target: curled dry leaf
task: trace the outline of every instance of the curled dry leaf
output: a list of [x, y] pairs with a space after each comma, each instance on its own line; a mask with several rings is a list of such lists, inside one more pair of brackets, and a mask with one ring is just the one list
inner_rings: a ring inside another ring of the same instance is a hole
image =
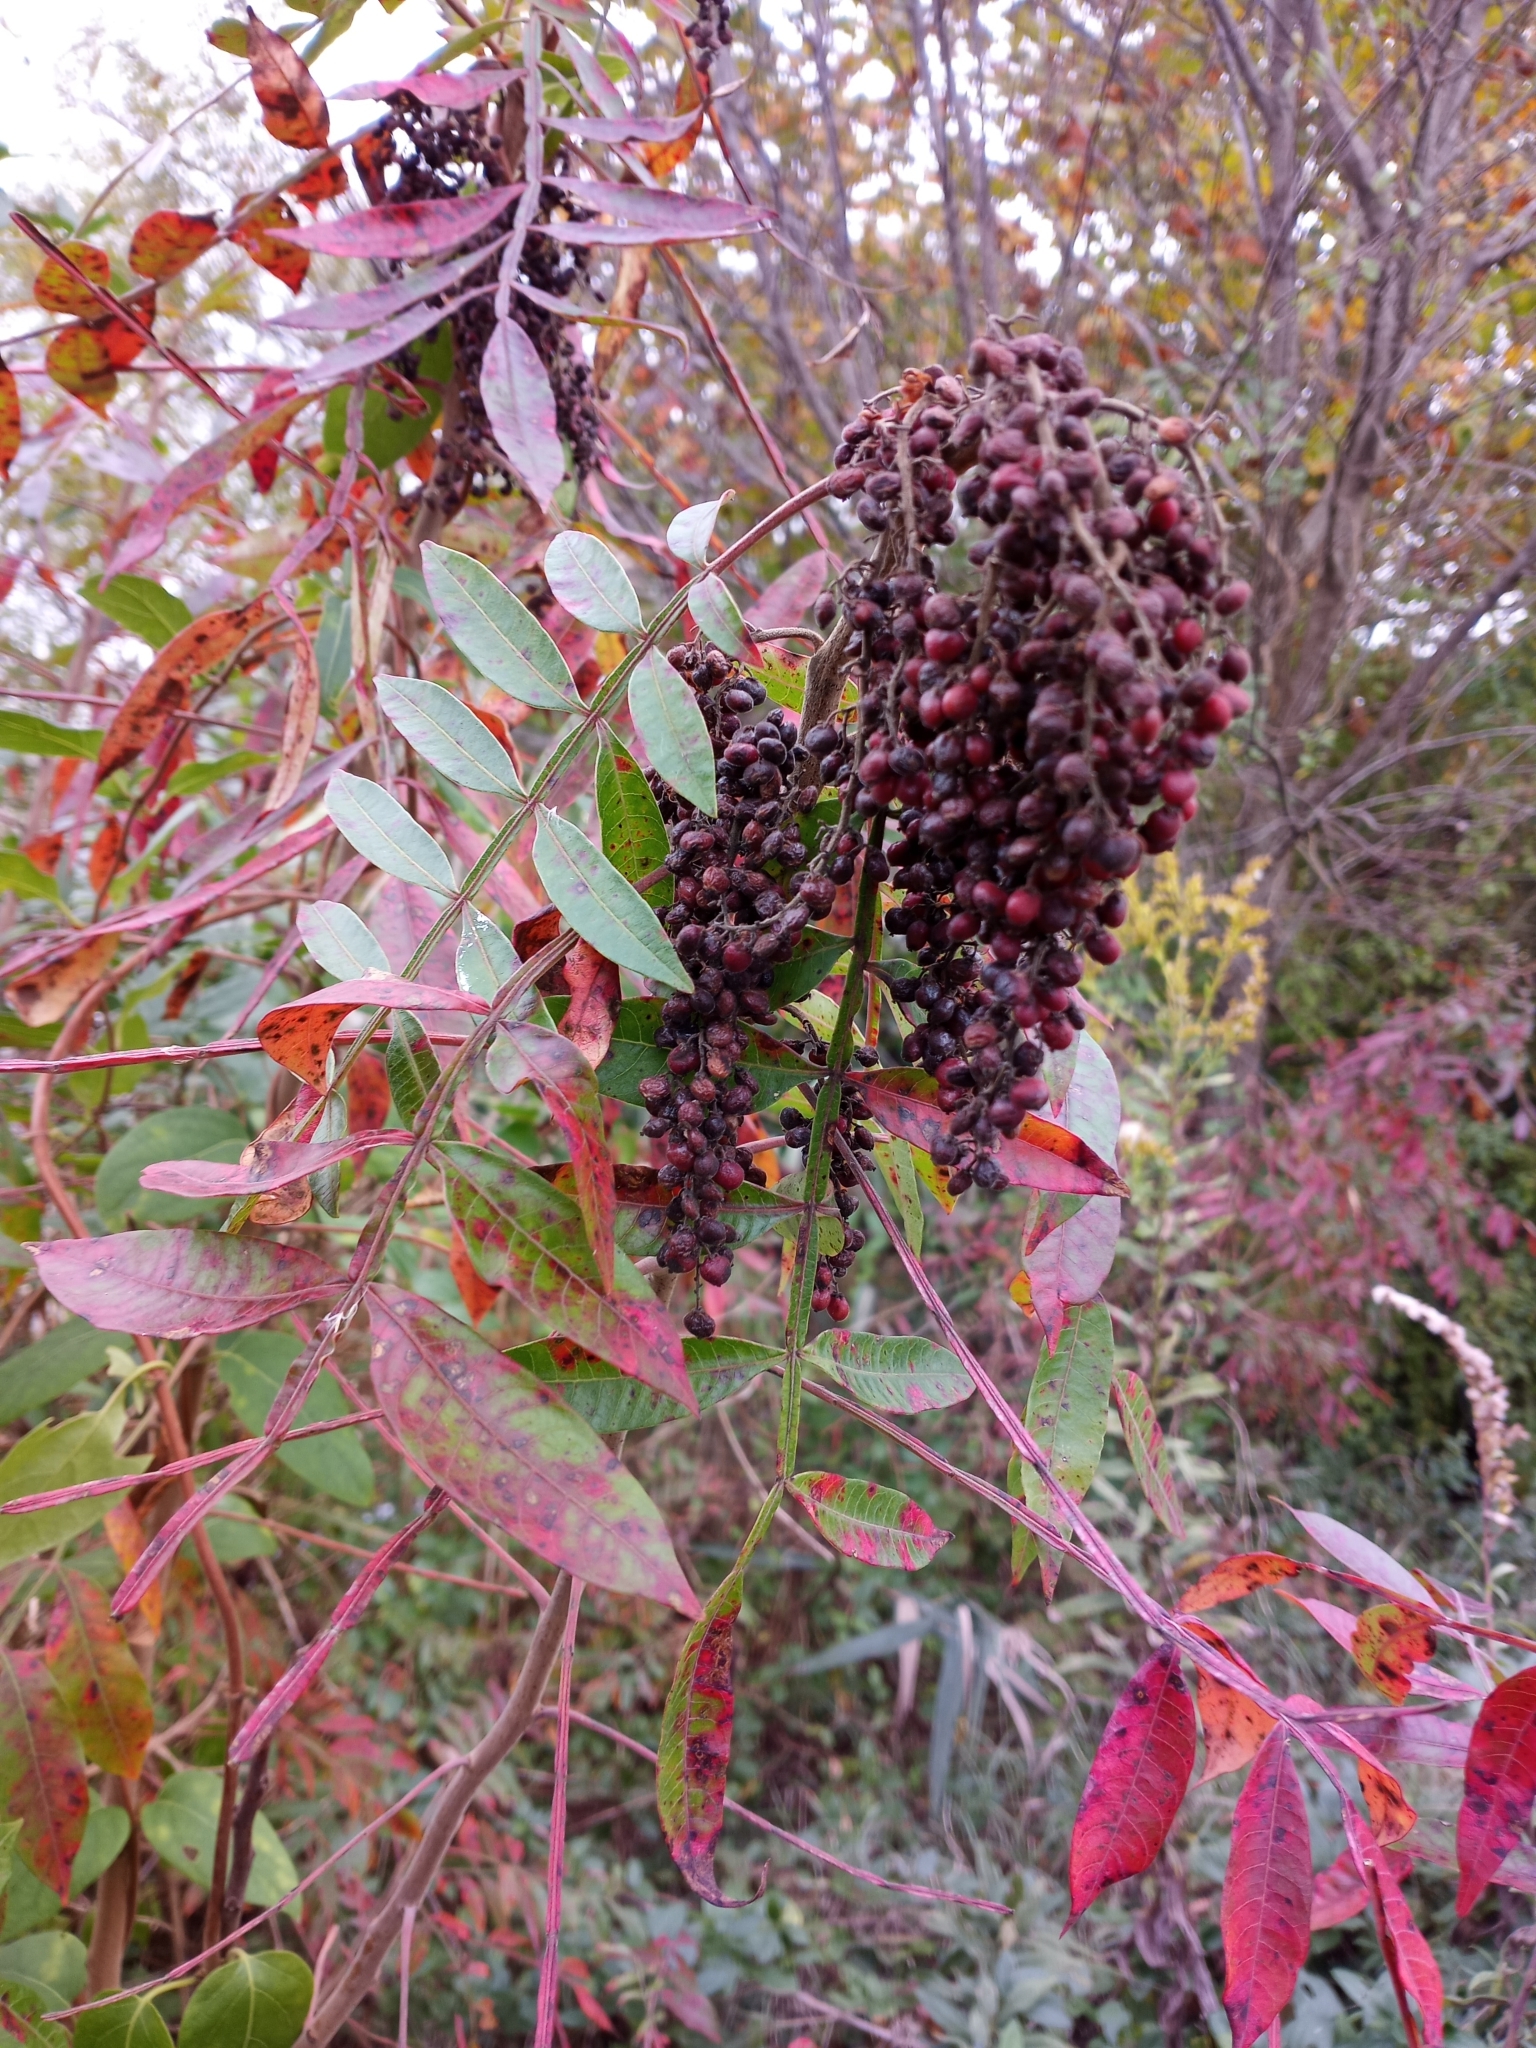
[[[652, 248], [645, 244], [634, 244], [621, 249], [616, 280], [610, 301], [610, 311], [624, 321], [637, 320], [642, 308], [652, 261]], [[593, 380], [600, 390], [607, 388], [609, 378], [630, 340], [632, 329], [618, 324], [605, 324], [599, 331], [594, 349]]]
[[266, 27], [251, 9], [247, 9], [247, 54], [251, 69], [251, 83], [263, 112], [263, 125], [276, 140], [307, 152], [324, 148], [329, 136], [329, 114], [326, 102], [302, 57], [285, 39]]
[[107, 931], [90, 938], [69, 953], [10, 983], [6, 992], [11, 1005], [28, 1025], [36, 1027], [58, 1023], [103, 973], [115, 955], [119, 941], [115, 933]]
[[1195, 1714], [1174, 1648], [1166, 1644], [1142, 1665], [1118, 1700], [1090, 1770], [1074, 1825], [1070, 1857], [1071, 1917], [1075, 1922], [1106, 1886], [1146, 1870], [1161, 1850], [1188, 1787], [1195, 1756]]
[[221, 237], [213, 215], [191, 215], [163, 209], [146, 217], [135, 229], [128, 252], [129, 266], [136, 274], [153, 282], [162, 282], [180, 273], [208, 251]]
[[563, 963], [565, 982], [571, 993], [569, 1004], [559, 1020], [558, 1030], [584, 1057], [594, 1069], [602, 1064], [611, 1046], [621, 998], [618, 967], [601, 956], [585, 939], [578, 939]]
[[[314, 644], [295, 617], [287, 702], [277, 765], [263, 808], [269, 813], [287, 803], [299, 786], [315, 739], [321, 707], [321, 680]], [[264, 455], [274, 447], [270, 442], [257, 455]]]
[[207, 612], [182, 629], [160, 650], [119, 707], [105, 732], [95, 770], [98, 788], [108, 776], [135, 760], [160, 734], [168, 718], [187, 707], [189, 682], [234, 654], [265, 618], [265, 599], [258, 598], [240, 608]]

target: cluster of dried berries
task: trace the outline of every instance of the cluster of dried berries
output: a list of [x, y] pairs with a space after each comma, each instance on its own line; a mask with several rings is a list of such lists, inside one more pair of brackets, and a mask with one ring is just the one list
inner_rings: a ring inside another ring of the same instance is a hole
[[[1080, 352], [1040, 334], [975, 344], [970, 371], [986, 382], [974, 396], [941, 372], [909, 372], [895, 401], [868, 406], [838, 447], [838, 488], [870, 530], [890, 534], [874, 564], [847, 580], [842, 600], [857, 641], [858, 709], [845, 730], [813, 729], [805, 744], [827, 760], [856, 755], [857, 815], [896, 819], [890, 865], [903, 900], [885, 918], [921, 969], [898, 989], [913, 1024], [903, 1055], [936, 1077], [951, 1133], [935, 1150], [953, 1189], [1004, 1184], [995, 1146], [1046, 1100], [1045, 1049], [1066, 1047], [1085, 1019], [1073, 993], [1088, 958], [1112, 963], [1128, 904], [1121, 886], [1145, 855], [1168, 851], [1195, 810], [1198, 772], [1214, 761], [1218, 735], [1247, 708], [1248, 654], [1223, 634], [1249, 592], [1224, 574], [1222, 541], [1193, 461], [1167, 466], [1193, 435], [1186, 421], [1157, 422], [1090, 386]], [[954, 538], [951, 507], [993, 529], [968, 551], [979, 578], [970, 592], [940, 591], [923, 546]]]
[[[372, 205], [455, 197], [471, 182], [500, 187], [521, 177], [521, 165], [509, 165], [501, 121], [483, 107], [463, 111], [426, 108], [405, 92], [390, 98], [391, 113], [353, 147], [354, 163]], [[495, 325], [495, 298], [471, 297], [452, 314], [454, 357], [452, 400], [444, 404], [436, 460], [423, 497], [439, 525], [451, 520], [469, 497], [512, 493], [517, 481], [490, 428], [479, 390], [481, 364]], [[551, 312], [514, 293], [509, 314], [525, 329], [550, 377], [559, 429], [571, 447], [578, 476], [597, 466], [601, 431], [588, 364], [571, 337], [570, 325]], [[585, 274], [590, 253], [533, 233], [526, 239], [518, 274], [548, 296], [567, 297]], [[487, 245], [487, 262], [454, 285], [455, 298], [496, 282], [505, 223], [496, 223], [465, 243], [464, 251]], [[415, 376], [425, 341], [402, 350], [392, 363], [407, 379]], [[581, 217], [566, 196], [550, 187], [544, 205]]]
[[730, 0], [700, 0], [698, 18], [685, 26], [684, 32], [691, 47], [694, 62], [699, 71], [708, 75], [717, 52], [732, 42], [732, 32], [729, 24]]

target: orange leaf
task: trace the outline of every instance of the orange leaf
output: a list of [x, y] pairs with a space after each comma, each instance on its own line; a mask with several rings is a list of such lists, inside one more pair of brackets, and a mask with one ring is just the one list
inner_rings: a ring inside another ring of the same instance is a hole
[[[632, 320], [638, 318], [647, 288], [652, 254], [650, 246], [630, 245], [622, 248], [609, 310], [622, 318]], [[611, 373], [631, 337], [632, 330], [616, 325], [604, 325], [599, 329], [594, 352], [593, 377], [600, 390], [604, 388]]]
[[343, 197], [348, 189], [346, 170], [338, 153], [330, 152], [287, 188], [291, 194], [313, 213], [324, 200]]
[[392, 1099], [386, 1070], [381, 1059], [371, 1052], [364, 1052], [353, 1063], [348, 1076], [348, 1134], [387, 1127], [392, 1110]]
[[1250, 1553], [1229, 1558], [1202, 1576], [1179, 1600], [1179, 1612], [1195, 1613], [1235, 1600], [1299, 1574], [1303, 1567], [1293, 1560], [1270, 1553]]
[[395, 160], [393, 117], [386, 117], [383, 121], [357, 138], [351, 145], [354, 169], [371, 206], [382, 206], [389, 196], [384, 176], [387, 168]]
[[293, 796], [302, 778], [318, 727], [321, 698], [321, 680], [314, 645], [301, 625], [296, 624], [289, 680], [289, 692], [276, 770], [263, 807], [268, 813], [281, 807]]
[[[104, 1529], [115, 1556], [125, 1575], [142, 1555], [147, 1540], [140, 1517], [130, 1501], [122, 1499], [109, 1508], [103, 1518]], [[152, 1633], [158, 1635], [163, 1621], [163, 1581], [157, 1576], [148, 1586], [134, 1611], [144, 1622]]]
[[[45, 261], [33, 285], [33, 298], [45, 310], [78, 318], [89, 318], [101, 312], [100, 301], [55, 257], [50, 256]], [[72, 241], [59, 244], [60, 252], [84, 275], [104, 288], [110, 284], [110, 261], [105, 251], [87, 243]]]
[[221, 238], [213, 215], [190, 215], [163, 209], [146, 217], [134, 231], [128, 254], [129, 265], [136, 274], [157, 283], [165, 281], [191, 265]]
[[263, 126], [279, 141], [305, 151], [324, 148], [329, 134], [329, 111], [324, 98], [302, 58], [284, 38], [271, 31], [248, 8], [247, 47], [253, 89], [263, 110]]
[[260, 598], [233, 610], [207, 612], [177, 633], [156, 656], [117, 711], [105, 733], [96, 768], [97, 787], [109, 775], [134, 760], [159, 735], [169, 717], [186, 706], [188, 682], [234, 652], [264, 617], [264, 600]]
[[117, 389], [118, 380], [107, 345], [96, 328], [78, 324], [64, 327], [50, 341], [44, 360], [48, 373], [59, 387], [103, 416]]
[[7, 480], [11, 466], [20, 448], [22, 437], [22, 420], [17, 381], [13, 372], [0, 361], [0, 481]]
[[[309, 267], [310, 255], [307, 250], [276, 238], [271, 230], [296, 226], [298, 218], [280, 197], [272, 197], [231, 230], [231, 237], [256, 263], [297, 293], [302, 286]], [[248, 196], [236, 202], [236, 214], [247, 202]]]
[[64, 834], [60, 832], [47, 832], [38, 834], [22, 843], [18, 851], [43, 873], [51, 875], [55, 873], [64, 846]]
[[704, 117], [697, 75], [691, 63], [686, 62], [679, 77], [674, 103], [674, 112], [680, 114], [699, 107], [698, 117], [681, 136], [670, 141], [640, 144], [637, 152], [649, 171], [658, 179], [665, 178], [690, 157], [703, 131]]
[[46, 1660], [89, 1762], [130, 1781], [139, 1776], [154, 1728], [154, 1711], [148, 1688], [121, 1624], [112, 1617], [107, 1594], [82, 1574], [65, 1569], [60, 1572], [60, 1591], [48, 1621]]
[[564, 963], [566, 980], [571, 990], [571, 1000], [558, 1025], [559, 1032], [581, 1052], [595, 1070], [607, 1058], [620, 1005], [619, 970], [585, 941], [578, 940]]
[[[133, 363], [148, 344], [145, 335], [125, 317], [112, 316], [96, 323], [95, 328], [110, 361], [115, 368], [124, 368]], [[134, 309], [138, 320], [145, 329], [151, 325], [155, 311], [152, 297], [148, 302]]]
[[199, 948], [188, 957], [166, 997], [163, 1014], [167, 1021], [176, 1021], [181, 1017], [191, 996], [195, 991], [212, 958], [210, 950]]
[[471, 1321], [476, 1327], [495, 1304], [501, 1289], [483, 1278], [473, 1262], [458, 1222], [453, 1220], [449, 1256], [450, 1271]]
[[117, 934], [104, 932], [90, 938], [67, 955], [11, 983], [6, 992], [13, 1007], [26, 1023], [34, 1027], [59, 1022], [106, 969], [118, 946]]
[[90, 853], [88, 868], [89, 883], [93, 891], [99, 896], [116, 872], [124, 841], [124, 827], [119, 819], [114, 816], [106, 819], [98, 832]]
[[327, 1057], [339, 1026], [354, 1010], [375, 1008], [406, 1009], [412, 1012], [486, 1015], [489, 1006], [477, 996], [383, 974], [370, 974], [325, 988], [268, 1012], [257, 1024], [257, 1036], [270, 1058], [318, 1088], [325, 1084]]

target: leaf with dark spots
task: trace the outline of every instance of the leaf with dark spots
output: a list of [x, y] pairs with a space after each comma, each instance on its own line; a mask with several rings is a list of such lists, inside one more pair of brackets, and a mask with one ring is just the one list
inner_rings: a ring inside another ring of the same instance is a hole
[[265, 601], [258, 599], [243, 607], [206, 613], [178, 631], [156, 654], [108, 725], [97, 760], [96, 779], [98, 786], [106, 777], [131, 762], [158, 736], [169, 716], [186, 707], [189, 682], [233, 654], [265, 618]]
[[1221, 1923], [1226, 1962], [1225, 2007], [1233, 2028], [1233, 2048], [1252, 2048], [1290, 2001], [1309, 1949], [1312, 1877], [1309, 1825], [1305, 1801], [1284, 1731], [1278, 1725], [1265, 1740], [1235, 1807], [1230, 1854], [1222, 1898]]
[[34, 303], [45, 310], [77, 318], [89, 319], [101, 311], [100, 302], [74, 272], [103, 288], [110, 287], [110, 260], [106, 251], [92, 244], [71, 239], [58, 245], [59, 254], [46, 257], [32, 285]]
[[[1030, 1115], [1023, 1120], [1018, 1137], [1000, 1139], [995, 1156], [1012, 1184], [1063, 1194], [1124, 1195], [1130, 1192], [1116, 1171], [1076, 1135], [1048, 1119]], [[876, 1118], [886, 1129], [928, 1152], [936, 1138], [948, 1132], [949, 1113], [937, 1107], [938, 1083], [919, 1069], [890, 1069], [860, 1077], [860, 1088]]]
[[91, 325], [73, 324], [57, 332], [50, 341], [45, 356], [45, 364], [49, 375], [60, 388], [103, 416], [117, 389], [118, 381], [111, 355], [102, 336]]
[[213, 1231], [172, 1230], [128, 1232], [96, 1239], [62, 1240], [29, 1246], [44, 1284], [58, 1302], [100, 1328], [173, 1338], [188, 1338], [247, 1327], [276, 1317], [340, 1290], [341, 1276], [311, 1251], [254, 1238], [229, 1236]]
[[346, 170], [340, 155], [333, 151], [325, 155], [300, 177], [287, 187], [288, 192], [313, 214], [325, 201], [344, 197], [348, 190]]
[[1229, 1558], [1207, 1572], [1180, 1597], [1177, 1610], [1182, 1613], [1197, 1613], [1244, 1597], [1298, 1575], [1305, 1568], [1295, 1561], [1273, 1553], [1248, 1553]]
[[682, 1573], [660, 1514], [638, 1483], [592, 1431], [559, 1397], [434, 1303], [395, 1288], [374, 1288], [369, 1297], [373, 1339], [371, 1370], [375, 1392], [397, 1434], [425, 1471], [463, 1504], [493, 1521], [536, 1554], [594, 1584], [666, 1602], [685, 1615], [695, 1615], [698, 1603]]
[[788, 1491], [800, 1503], [823, 1536], [839, 1553], [870, 1565], [913, 1571], [926, 1566], [950, 1538], [917, 1503], [895, 1489], [826, 1472], [806, 1471], [788, 1481]]
[[1192, 1774], [1196, 1743], [1195, 1714], [1174, 1647], [1165, 1645], [1142, 1665], [1118, 1700], [1090, 1769], [1074, 1825], [1070, 1856], [1071, 1918], [1075, 1922], [1107, 1885], [1144, 1872], [1157, 1856], [1173, 1824]]
[[1536, 1670], [1535, 1666], [1499, 1684], [1484, 1701], [1474, 1723], [1464, 1771], [1464, 1800], [1457, 1819], [1457, 1859], [1460, 1876], [1456, 1910], [1461, 1916], [1469, 1913], [1529, 1824], [1536, 1795]]
[[586, 1237], [579, 1205], [537, 1176], [468, 1146], [451, 1144], [439, 1148], [450, 1171], [449, 1202], [483, 1278], [505, 1287], [546, 1325], [695, 1413], [696, 1404], [676, 1332], [641, 1277], [615, 1253], [615, 1291], [603, 1287], [597, 1259]]
[[61, 1568], [59, 1594], [49, 1619], [45, 1659], [89, 1762], [129, 1781], [138, 1778], [154, 1729], [154, 1709], [148, 1686], [121, 1624], [112, 1617], [107, 1593], [79, 1572]]
[[351, 1012], [373, 1008], [485, 1015], [489, 1006], [480, 998], [455, 989], [446, 989], [389, 975], [369, 974], [323, 988], [265, 1014], [257, 1025], [257, 1037], [271, 1059], [317, 1088], [325, 1084], [327, 1058], [338, 1029]]
[[[1249, 1763], [1275, 1724], [1274, 1717], [1244, 1694], [1201, 1667], [1197, 1669], [1196, 1704], [1205, 1746], [1204, 1766], [1196, 1784], [1203, 1784]], [[1191, 1623], [1194, 1632], [1224, 1655], [1236, 1668], [1253, 1677], [1252, 1669], [1214, 1628], [1202, 1623]]]
[[276, 277], [296, 294], [303, 285], [311, 261], [308, 249], [293, 246], [284, 236], [284, 230], [297, 227], [298, 218], [280, 195], [267, 198], [246, 215], [242, 211], [254, 195], [245, 195], [235, 202], [237, 224], [230, 229], [230, 238], [249, 255], [256, 264]]
[[524, 1083], [534, 1086], [569, 1145], [579, 1207], [604, 1290], [612, 1294], [615, 1277], [615, 1182], [596, 1077], [588, 1059], [567, 1037], [531, 1024], [505, 1026], [498, 1042], [497, 1085], [505, 1091]]
[[740, 1612], [743, 1572], [738, 1568], [721, 1584], [685, 1640], [664, 1710], [657, 1759], [657, 1809], [672, 1858], [695, 1895], [715, 1906], [741, 1905], [723, 1892], [715, 1874], [714, 1855], [722, 1828], [734, 1717], [733, 1660], [735, 1624]]
[[42, 1653], [3, 1650], [0, 1654], [0, 1797], [5, 1815], [22, 1823], [18, 1846], [32, 1874], [62, 1898], [68, 1896], [71, 1869], [84, 1835], [89, 1803], [89, 1791], [80, 1744]]
[[204, 445], [166, 475], [136, 513], [128, 533], [102, 575], [103, 584], [140, 564], [162, 544], [172, 521], [200, 495], [219, 486], [232, 469], [247, 461], [264, 444], [278, 437], [310, 399], [297, 394], [249, 416]]
[[237, 1200], [289, 1186], [329, 1167], [383, 1145], [410, 1145], [410, 1131], [367, 1129], [338, 1140], [314, 1144], [259, 1138], [246, 1148], [236, 1165], [209, 1159], [168, 1160], [147, 1166], [138, 1181], [143, 1188], [204, 1200]]
[[1363, 1675], [1395, 1704], [1401, 1704], [1412, 1690], [1414, 1665], [1434, 1657], [1437, 1637], [1427, 1621], [1420, 1615], [1409, 1613], [1392, 1602], [1366, 1608], [1356, 1623], [1350, 1648]]
[[323, 150], [329, 137], [329, 114], [325, 99], [301, 55], [282, 37], [264, 25], [252, 9], [247, 9], [247, 52], [252, 86], [262, 110], [263, 127], [277, 140], [303, 151]]
[[182, 272], [218, 242], [220, 233], [214, 215], [191, 215], [163, 209], [144, 218], [133, 233], [128, 252], [128, 265], [138, 276], [160, 283]]

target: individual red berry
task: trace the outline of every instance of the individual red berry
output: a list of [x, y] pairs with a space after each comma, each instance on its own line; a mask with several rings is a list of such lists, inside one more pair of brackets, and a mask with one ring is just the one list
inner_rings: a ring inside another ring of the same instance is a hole
[[1212, 600], [1212, 608], [1218, 615], [1227, 616], [1233, 615], [1244, 609], [1251, 597], [1251, 587], [1246, 581], [1234, 580], [1218, 590]]
[[1204, 643], [1204, 629], [1195, 618], [1185, 617], [1177, 621], [1172, 632], [1173, 643], [1181, 655], [1188, 656], [1194, 654]]

